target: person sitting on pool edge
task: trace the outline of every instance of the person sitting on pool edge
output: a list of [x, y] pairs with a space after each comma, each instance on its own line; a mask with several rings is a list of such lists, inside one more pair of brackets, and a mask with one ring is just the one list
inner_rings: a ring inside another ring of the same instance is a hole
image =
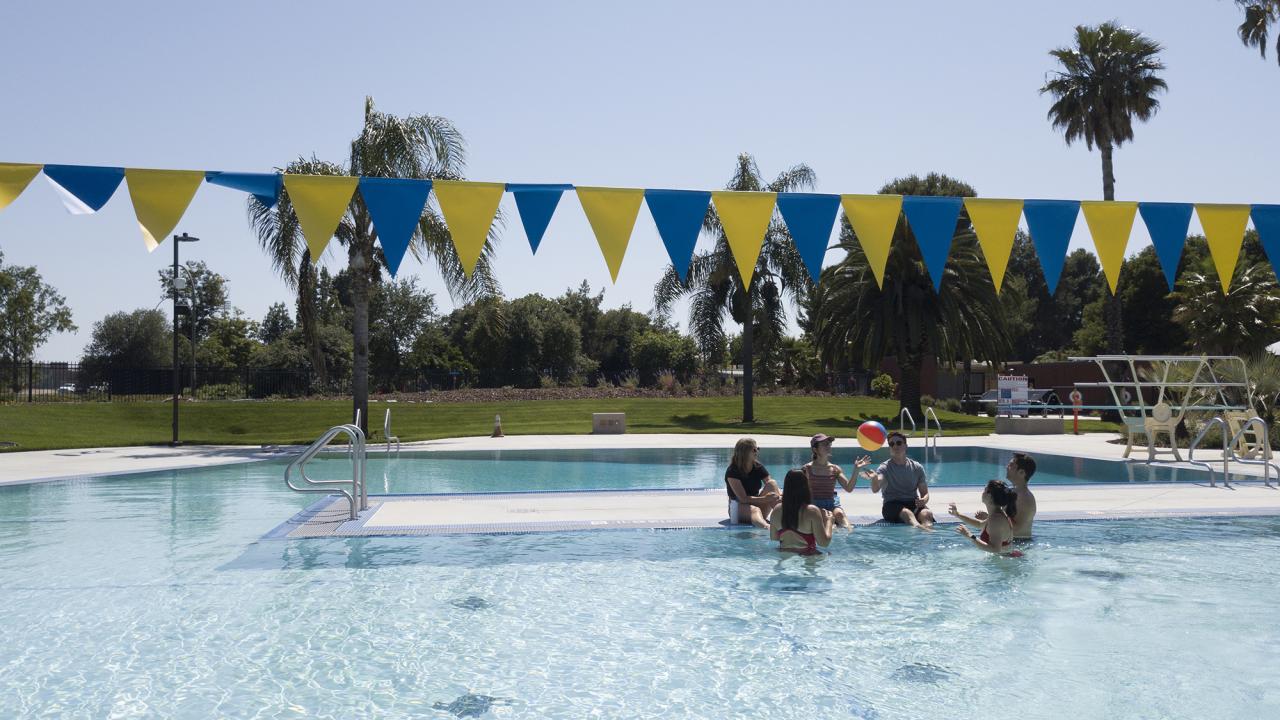
[[779, 542], [779, 550], [808, 555], [819, 554], [818, 546], [827, 547], [832, 539], [833, 523], [832, 513], [812, 503], [810, 481], [803, 471], [791, 469], [785, 477], [781, 507], [774, 511], [770, 519], [770, 539]]
[[742, 438], [736, 443], [731, 463], [725, 474], [725, 482], [728, 495], [728, 515], [730, 523], [750, 524], [760, 528], [767, 528], [769, 514], [782, 498], [777, 483], [770, 476], [768, 471], [758, 460], [758, 445], [752, 438]]
[[872, 493], [881, 492], [883, 501], [882, 516], [886, 522], [906, 524], [930, 530], [934, 522], [934, 515], [928, 508], [929, 492], [922, 464], [907, 457], [906, 436], [900, 432], [894, 431], [888, 434], [888, 444], [890, 448], [890, 458], [873, 471], [865, 471], [861, 474], [870, 480]]
[[[852, 480], [845, 476], [841, 468], [830, 462], [833, 438], [821, 432], [811, 437], [812, 460], [800, 469], [808, 478], [812, 500], [812, 504], [832, 513], [834, 523], [843, 528], [853, 529], [844, 510], [840, 505], [837, 489], [837, 483], [848, 492], [852, 492], [856, 484], [856, 475]], [[865, 457], [856, 461], [856, 466], [861, 467], [869, 462], [869, 458]]]
[[981, 499], [987, 509], [986, 520], [981, 523], [981, 535], [975, 535], [963, 522], [956, 527], [958, 533], [970, 540], [973, 545], [986, 552], [997, 554], [1008, 554], [1015, 557], [1022, 557], [1022, 552], [1009, 549], [1013, 539], [1014, 519], [1018, 514], [1017, 497], [1014, 489], [1001, 480], [990, 480], [984, 489]]
[[[1031, 456], [1023, 453], [1014, 453], [1006, 468], [1006, 479], [1013, 487], [1016, 496], [1017, 512], [1013, 519], [1013, 538], [1019, 540], [1031, 539], [1033, 522], [1037, 509], [1036, 499], [1029, 489], [1029, 481], [1036, 471], [1036, 462]], [[955, 503], [950, 503], [949, 512], [967, 524], [977, 527], [982, 525], [987, 518], [988, 513], [984, 511], [978, 512], [972, 518], [957, 512]]]

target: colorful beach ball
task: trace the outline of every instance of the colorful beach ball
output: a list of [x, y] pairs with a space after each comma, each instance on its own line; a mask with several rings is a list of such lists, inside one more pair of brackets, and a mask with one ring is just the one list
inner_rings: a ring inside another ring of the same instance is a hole
[[874, 421], [867, 421], [860, 424], [857, 430], [857, 438], [858, 442], [863, 449], [869, 452], [876, 451], [882, 447], [887, 437], [887, 431], [881, 423]]

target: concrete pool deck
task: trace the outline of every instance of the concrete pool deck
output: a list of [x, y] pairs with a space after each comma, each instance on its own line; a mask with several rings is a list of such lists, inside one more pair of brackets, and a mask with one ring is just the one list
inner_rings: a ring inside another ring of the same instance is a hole
[[[346, 499], [326, 497], [272, 532], [270, 537], [311, 537], [531, 532], [588, 529], [724, 527], [726, 498], [723, 489], [695, 490], [372, 496], [369, 509], [356, 521], [347, 521]], [[1210, 486], [1198, 479], [1170, 484], [1106, 484], [1035, 488], [1042, 520], [1139, 517], [1280, 514], [1280, 489], [1264, 487], [1260, 480], [1227, 488]], [[7, 453], [0, 455], [0, 485], [209, 466], [290, 457], [302, 448], [255, 448], [219, 446], [162, 446]], [[454, 438], [405, 444], [402, 452], [489, 450], [724, 447], [727, 456], [739, 435], [679, 434], [478, 437]], [[978, 446], [1002, 450], [1120, 460], [1125, 446], [1111, 443], [1115, 433], [1095, 433], [1078, 436], [972, 436], [939, 438], [937, 447]], [[856, 525], [878, 521], [880, 500], [861, 485], [853, 494], [842, 494], [842, 502]], [[935, 488], [930, 506], [944, 522], [949, 501], [972, 513], [980, 506], [974, 488]], [[762, 447], [806, 447], [808, 437], [753, 435]], [[837, 439], [836, 461], [846, 464], [861, 451], [850, 438]], [[1261, 476], [1260, 466], [1232, 464], [1232, 474]], [[1139, 466], [1146, 458], [1144, 450], [1140, 459], [1117, 465], [1121, 468]], [[368, 447], [373, 458], [382, 453], [382, 446], [373, 442]], [[1186, 463], [1167, 463], [1171, 466], [1195, 469]], [[918, 435], [911, 444], [921, 445]]]

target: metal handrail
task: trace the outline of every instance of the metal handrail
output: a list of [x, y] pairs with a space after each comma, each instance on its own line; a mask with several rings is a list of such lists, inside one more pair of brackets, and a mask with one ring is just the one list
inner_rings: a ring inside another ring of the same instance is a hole
[[[1271, 461], [1270, 437], [1268, 424], [1262, 418], [1255, 416], [1245, 421], [1241, 428], [1232, 438], [1229, 445], [1232, 455], [1238, 463], [1247, 464], [1262, 465], [1264, 482], [1267, 487], [1271, 487], [1269, 474], [1271, 469], [1276, 469], [1278, 482], [1280, 482], [1280, 467]], [[1235, 454], [1235, 448], [1245, 433], [1254, 425], [1259, 425], [1263, 439], [1262, 452], [1262, 459], [1257, 460], [1241, 458]]]
[[1210, 472], [1210, 487], [1216, 487], [1214, 480], [1214, 469], [1207, 461], [1194, 461], [1194, 454], [1195, 450], [1210, 428], [1216, 425], [1220, 426], [1223, 440], [1223, 470], [1224, 486], [1230, 489], [1229, 472], [1229, 463], [1231, 455], [1227, 442], [1229, 431], [1226, 421], [1221, 416], [1215, 416], [1204, 425], [1190, 444], [1188, 451], [1188, 464], [1202, 466]]
[[[339, 425], [331, 428], [305, 449], [286, 467], [284, 477], [287, 487], [297, 492], [312, 493], [332, 493], [330, 486], [351, 484], [351, 490], [340, 487], [335, 489], [349, 500], [349, 519], [357, 519], [359, 510], [367, 509], [367, 489], [364, 482], [365, 460], [365, 437], [359, 427], [354, 425]], [[353, 474], [351, 480], [315, 480], [308, 477], [305, 471], [305, 464], [323, 450], [331, 440], [340, 434], [346, 435], [353, 450]], [[305, 486], [301, 487], [293, 484], [291, 477], [296, 468]]]
[[903, 407], [900, 412], [899, 416], [900, 426], [899, 431], [905, 433], [905, 424], [903, 420], [904, 415], [907, 420], [910, 420], [913, 434], [917, 431], [917, 426], [913, 417], [908, 408]]
[[927, 451], [929, 444], [929, 420], [931, 416], [938, 433], [934, 436], [933, 443], [933, 448], [936, 453], [937, 449], [937, 440], [942, 434], [942, 427], [940, 422], [933, 407], [928, 407], [923, 411], [924, 419], [924, 437], [926, 452], [926, 460], [928, 456]]
[[397, 456], [399, 455], [401, 443], [399, 437], [390, 435], [391, 409], [389, 408], [385, 412], [383, 433], [386, 444], [386, 448], [385, 452], [389, 457], [391, 449], [391, 443], [394, 439]]

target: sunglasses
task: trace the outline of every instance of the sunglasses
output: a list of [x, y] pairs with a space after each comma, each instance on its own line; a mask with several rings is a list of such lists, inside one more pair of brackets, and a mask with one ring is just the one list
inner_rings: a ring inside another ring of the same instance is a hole
[[895, 440], [888, 443], [890, 447], [902, 446], [906, 446], [906, 442], [902, 440]]

